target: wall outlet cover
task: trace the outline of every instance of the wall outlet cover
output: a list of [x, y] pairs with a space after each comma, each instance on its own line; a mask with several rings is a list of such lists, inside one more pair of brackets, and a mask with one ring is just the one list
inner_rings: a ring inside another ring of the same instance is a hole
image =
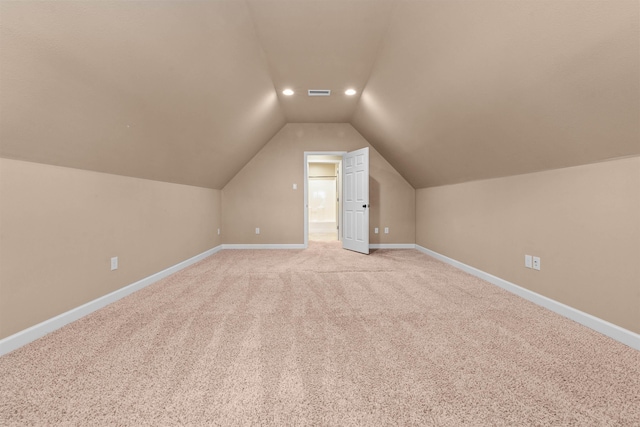
[[530, 255], [525, 255], [525, 267], [528, 268], [532, 268], [533, 266], [532, 256]]
[[260, 228], [257, 227], [255, 230], [255, 234], [258, 235], [260, 234]]
[[379, 233], [379, 229], [380, 228], [376, 227], [374, 229], [374, 234], [378, 234]]
[[539, 257], [533, 257], [533, 269], [538, 271], [541, 270], [541, 261]]
[[110, 261], [111, 261], [111, 271], [119, 269], [118, 268], [118, 257], [112, 257]]

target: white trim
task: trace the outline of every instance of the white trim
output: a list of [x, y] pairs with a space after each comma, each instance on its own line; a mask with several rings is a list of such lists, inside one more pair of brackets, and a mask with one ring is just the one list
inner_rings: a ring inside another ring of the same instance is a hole
[[0, 356], [6, 354], [23, 346], [87, 315], [116, 301], [154, 283], [199, 261], [218, 252], [222, 249], [222, 245], [218, 246], [145, 278], [68, 311], [0, 340]]
[[415, 249], [416, 245], [414, 244], [404, 244], [391, 243], [387, 244], [370, 244], [369, 247], [371, 249]]
[[577, 322], [637, 350], [640, 350], [640, 335], [599, 318], [539, 294], [473, 267], [418, 245], [414, 245], [416, 249], [439, 260], [451, 265], [459, 269], [493, 284], [536, 304]]
[[247, 250], [258, 249], [284, 249], [288, 250], [295, 249], [305, 249], [305, 244], [225, 244], [222, 245], [223, 249], [228, 250], [242, 250], [249, 249]]

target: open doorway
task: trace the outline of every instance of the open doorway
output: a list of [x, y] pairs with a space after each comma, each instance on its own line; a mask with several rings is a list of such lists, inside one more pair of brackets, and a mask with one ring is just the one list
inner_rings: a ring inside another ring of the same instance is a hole
[[305, 245], [310, 241], [341, 241], [341, 199], [342, 185], [341, 181], [342, 153], [305, 153]]

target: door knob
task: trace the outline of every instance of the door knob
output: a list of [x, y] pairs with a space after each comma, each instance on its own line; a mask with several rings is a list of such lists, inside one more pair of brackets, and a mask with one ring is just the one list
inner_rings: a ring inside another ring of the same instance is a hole
[[366, 208], [370, 206], [366, 204], [361, 207]]

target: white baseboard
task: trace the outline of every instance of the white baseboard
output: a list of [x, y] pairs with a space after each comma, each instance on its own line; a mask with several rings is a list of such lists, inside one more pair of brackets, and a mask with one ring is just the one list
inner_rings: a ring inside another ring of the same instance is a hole
[[231, 250], [246, 249], [305, 249], [305, 244], [225, 244], [221, 247], [226, 250], [231, 249]]
[[159, 272], [75, 308], [0, 340], [0, 356], [8, 353], [87, 315], [168, 276], [220, 251], [223, 247], [220, 245]]
[[388, 244], [370, 244], [369, 247], [371, 249], [415, 249], [415, 244], [402, 244], [390, 243]]
[[415, 245], [416, 249], [439, 260], [451, 265], [459, 269], [493, 284], [536, 304], [581, 324], [637, 350], [640, 350], [640, 335], [599, 318], [566, 305], [497, 277], [478, 269], [418, 245]]
[[[4, 355], [99, 309], [197, 262], [224, 249], [305, 249], [304, 244], [226, 244], [218, 246], [120, 289], [5, 338], [0, 341], [0, 356]], [[475, 268], [418, 245], [410, 244], [370, 244], [371, 249], [415, 249], [515, 294], [519, 296], [610, 337], [635, 349], [640, 350], [640, 335], [566, 305]]]

